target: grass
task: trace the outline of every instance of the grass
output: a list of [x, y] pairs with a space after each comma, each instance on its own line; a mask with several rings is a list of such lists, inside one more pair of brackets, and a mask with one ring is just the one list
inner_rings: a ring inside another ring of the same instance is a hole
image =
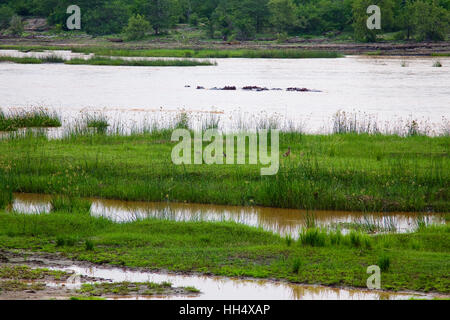
[[165, 67], [174, 66], [178, 67], [189, 66], [213, 66], [217, 63], [206, 60], [194, 60], [190, 59], [174, 60], [166, 60], [162, 59], [154, 60], [127, 60], [118, 58], [98, 57], [94, 57], [86, 59], [76, 58], [70, 60], [66, 60], [54, 56], [50, 56], [46, 58], [11, 57], [0, 57], [0, 62], [9, 62], [23, 64], [32, 64], [55, 63], [63, 63], [69, 65], [92, 65], [115, 66], [152, 66]]
[[122, 296], [133, 295], [161, 295], [174, 294], [177, 289], [184, 293], [199, 293], [200, 291], [194, 287], [176, 288], [173, 288], [171, 284], [166, 282], [161, 283], [147, 282], [117, 282], [113, 283], [104, 282], [100, 283], [83, 284], [78, 293], [90, 296], [120, 295]]
[[442, 63], [439, 61], [435, 61], [432, 66], [435, 67], [442, 67]]
[[314, 58], [336, 58], [343, 57], [341, 53], [330, 51], [320, 51], [297, 49], [226, 49], [160, 49], [136, 49], [130, 48], [116, 49], [116, 48], [92, 46], [88, 47], [66, 47], [44, 46], [0, 46], [0, 49], [9, 49], [37, 51], [50, 50], [70, 50], [74, 52], [87, 54], [92, 53], [98, 56], [111, 56], [134, 57], [165, 57], [188, 58], [266, 58], [289, 59]]
[[450, 144], [450, 137], [430, 137], [419, 135], [403, 137], [392, 135], [343, 134], [319, 135], [280, 133], [280, 155], [291, 146], [291, 156], [280, 158], [280, 170], [276, 176], [260, 176], [261, 165], [174, 165], [171, 160], [171, 153], [175, 143], [170, 141], [171, 130], [164, 130], [131, 134], [127, 136], [116, 134], [75, 134], [60, 140], [31, 135], [9, 139], [3, 139], [0, 143], [0, 185], [9, 186], [10, 191], [131, 200], [208, 203], [238, 205], [255, 205], [286, 208], [348, 210], [372, 212], [405, 211], [425, 212], [429, 210], [440, 212], [450, 212], [450, 163], [448, 155]]
[[91, 203], [90, 201], [76, 197], [70, 196], [53, 196], [51, 200], [52, 211], [56, 212], [79, 213], [85, 213], [90, 211]]
[[88, 116], [86, 119], [86, 127], [89, 128], [94, 128], [96, 129], [98, 133], [106, 133], [107, 129], [109, 126], [108, 120], [105, 116], [96, 114], [98, 115]]
[[33, 280], [44, 279], [50, 277], [55, 280], [59, 280], [70, 277], [70, 275], [63, 271], [44, 269], [46, 268], [31, 268], [27, 266], [22, 266], [20, 265], [16, 266], [12, 266], [4, 265], [0, 267], [0, 279], [21, 280]]
[[[380, 264], [380, 256], [389, 256], [389, 272], [382, 272], [382, 289], [432, 291], [450, 294], [450, 280], [448, 276], [450, 269], [450, 226], [429, 226], [422, 230], [407, 234], [387, 234], [370, 236], [370, 247], [365, 246], [362, 240], [350, 239], [350, 235], [345, 236], [349, 243], [363, 243], [359, 245], [333, 244], [328, 236], [324, 246], [314, 247], [295, 241], [288, 247], [283, 237], [255, 228], [228, 222], [180, 222], [152, 219], [118, 224], [106, 219], [83, 214], [72, 215], [64, 212], [42, 215], [24, 215], [0, 212], [0, 248], [4, 250], [20, 249], [53, 253], [59, 252], [68, 258], [118, 266], [139, 267], [154, 270], [163, 269], [180, 272], [195, 272], [229, 276], [283, 279], [287, 281], [339, 286], [365, 287], [367, 278], [366, 270], [369, 265]], [[57, 239], [69, 235], [81, 239], [72, 246], [57, 246]], [[91, 250], [86, 250], [85, 240], [95, 239], [96, 246]], [[410, 245], [415, 241], [422, 245], [415, 249]]]
[[390, 258], [384, 254], [379, 257], [377, 264], [380, 268], [381, 271], [386, 272], [389, 270], [390, 264]]
[[5, 186], [0, 186], [0, 209], [4, 209], [10, 205], [13, 201], [13, 195], [11, 191], [5, 188], [3, 187]]
[[432, 56], [446, 57], [450, 56], [450, 52], [447, 52], [443, 53], [432, 53]]
[[55, 112], [51, 112], [43, 108], [35, 108], [30, 111], [24, 110], [12, 111], [8, 114], [6, 114], [0, 109], [0, 131], [14, 131], [19, 128], [42, 127], [58, 127], [62, 126], [60, 116]]
[[165, 67], [174, 66], [178, 67], [191, 66], [211, 66], [218, 65], [214, 62], [203, 60], [205, 61], [197, 60], [186, 59], [180, 60], [126, 60], [117, 58], [97, 57], [86, 59], [72, 59], [65, 62], [65, 64], [74, 65], [93, 65], [116, 66], [152, 66]]
[[43, 62], [43, 60], [38, 58], [20, 57], [12, 57], [0, 56], [0, 62], [10, 62], [20, 64], [42, 64]]

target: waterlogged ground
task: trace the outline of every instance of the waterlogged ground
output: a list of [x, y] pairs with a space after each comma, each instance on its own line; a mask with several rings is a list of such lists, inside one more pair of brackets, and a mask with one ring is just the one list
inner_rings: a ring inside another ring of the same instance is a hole
[[175, 295], [179, 297], [195, 297], [199, 295], [199, 290], [191, 286], [175, 287], [168, 280], [158, 283], [147, 280], [140, 281], [126, 280], [119, 281], [109, 278], [87, 276], [87, 273], [92, 273], [94, 266], [80, 263], [76, 265], [71, 261], [57, 255], [29, 253], [18, 251], [6, 251], [0, 250], [0, 300], [36, 300], [59, 299], [136, 299], [144, 297], [170, 297]]
[[[300, 231], [304, 228], [309, 216], [313, 218], [316, 225], [320, 227], [339, 228], [344, 231], [352, 228], [359, 228], [372, 233], [389, 232], [411, 232], [417, 228], [417, 219], [422, 216], [417, 213], [400, 212], [378, 213], [369, 213], [342, 211], [333, 211], [315, 210], [310, 212], [303, 210], [257, 207], [245, 207], [199, 204], [125, 201], [101, 199], [91, 199], [92, 203], [90, 211], [93, 216], [104, 217], [117, 222], [128, 222], [151, 217], [181, 221], [232, 221], [243, 224], [262, 228], [284, 236], [289, 235], [294, 239], [298, 238]], [[51, 196], [39, 194], [22, 194], [18, 193], [14, 195], [14, 200], [11, 209], [16, 212], [30, 214], [47, 213], [51, 212]], [[426, 223], [431, 224], [445, 223], [444, 214], [440, 213], [429, 213], [422, 217]], [[370, 227], [374, 230], [366, 230]]]
[[[313, 132], [330, 130], [330, 120], [333, 114], [340, 109], [349, 111], [356, 110], [373, 116], [382, 128], [388, 120], [391, 126], [404, 126], [398, 119], [414, 118], [429, 126], [429, 131], [440, 131], [443, 117], [449, 118], [450, 80], [450, 57], [402, 57], [350, 56], [345, 58], [329, 59], [216, 59], [219, 66], [201, 67], [142, 67], [72, 66], [52, 64], [36, 65], [25, 65], [6, 63], [0, 64], [0, 108], [42, 106], [58, 109], [62, 112], [66, 121], [70, 121], [81, 111], [95, 111], [105, 113], [112, 119], [130, 119], [128, 126], [147, 118], [157, 122], [167, 122], [176, 116], [174, 112], [182, 109], [200, 118], [205, 112], [212, 111], [219, 113], [223, 127], [235, 127], [243, 123], [254, 123], [269, 117], [292, 120], [306, 130]], [[240, 90], [244, 86], [256, 86], [285, 89], [254, 92]], [[237, 91], [197, 90], [197, 85], [209, 89], [214, 87], [237, 86]], [[287, 87], [297, 87], [318, 90], [322, 92], [286, 92]], [[436, 60], [441, 61], [442, 67], [431, 67]], [[35, 55], [40, 57], [46, 53], [28, 53], [20, 55]]]
[[[30, 253], [16, 253], [0, 251], [4, 262], [0, 264], [0, 270], [26, 270], [28, 274], [33, 274], [39, 275], [32, 278], [15, 273], [16, 278], [25, 278], [29, 287], [13, 290], [6, 290], [0, 291], [0, 300], [7, 299], [67, 299], [75, 297], [79, 299], [95, 298], [140, 300], [145, 299], [172, 299], [245, 300], [249, 297], [253, 299], [282, 300], [381, 300], [428, 299], [445, 296], [433, 294], [425, 294], [414, 292], [400, 292], [396, 293], [378, 290], [343, 288], [296, 284], [280, 281], [262, 280], [247, 278], [236, 278], [156, 272], [150, 272], [135, 268], [120, 268], [96, 265], [84, 262], [74, 262], [57, 255]], [[143, 285], [149, 283], [163, 284], [164, 290], [155, 290], [151, 294], [135, 290], [137, 284]], [[114, 291], [104, 289], [117, 288]]]

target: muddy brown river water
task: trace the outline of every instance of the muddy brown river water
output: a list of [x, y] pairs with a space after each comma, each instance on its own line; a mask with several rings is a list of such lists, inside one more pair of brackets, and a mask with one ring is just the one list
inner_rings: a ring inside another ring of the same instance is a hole
[[[174, 118], [174, 111], [182, 109], [199, 117], [210, 111], [220, 112], [221, 126], [234, 128], [244, 122], [250, 126], [255, 125], [262, 119], [277, 118], [281, 121], [293, 121], [305, 131], [316, 132], [330, 131], [332, 115], [339, 110], [356, 110], [376, 118], [378, 126], [405, 126], [401, 121], [411, 117], [425, 123], [432, 132], [441, 130], [442, 117], [450, 119], [450, 57], [405, 57], [349, 56], [344, 58], [330, 59], [213, 59], [218, 62], [218, 66], [182, 67], [124, 67], [52, 64], [28, 65], [0, 63], [0, 108], [39, 106], [53, 108], [60, 111], [66, 121], [70, 121], [82, 111], [102, 112], [113, 120], [126, 119], [128, 126], [147, 118], [157, 122], [167, 122]], [[241, 90], [232, 91], [196, 90], [197, 85], [208, 88], [230, 86], [257, 86], [275, 88], [297, 87], [320, 90], [322, 92], [303, 92], [269, 91], [257, 92]], [[0, 55], [31, 56], [59, 55], [68, 58], [81, 56], [66, 51], [38, 53], [34, 52], [24, 53], [8, 50], [0, 50]], [[436, 60], [441, 61], [442, 67], [431, 67]]]

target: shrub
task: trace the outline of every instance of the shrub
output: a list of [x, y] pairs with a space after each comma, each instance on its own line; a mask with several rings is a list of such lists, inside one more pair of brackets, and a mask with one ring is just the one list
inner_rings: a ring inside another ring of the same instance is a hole
[[1, 8], [0, 6], [0, 30], [5, 29], [7, 29], [10, 25], [11, 20], [14, 14], [14, 12], [10, 7], [6, 6], [2, 6]]
[[189, 19], [189, 23], [193, 26], [198, 26], [199, 22], [199, 18], [197, 14], [195, 13], [194, 13], [190, 15]]
[[24, 28], [23, 22], [21, 17], [14, 15], [11, 19], [10, 26], [10, 30], [12, 34], [16, 36], [20, 36], [23, 34]]
[[136, 14], [138, 15], [131, 16], [128, 22], [128, 25], [124, 28], [124, 32], [126, 36], [126, 39], [131, 41], [134, 40], [139, 40], [144, 38], [146, 34], [151, 28], [151, 27], [150, 23], [146, 20], [144, 16], [142, 15]]

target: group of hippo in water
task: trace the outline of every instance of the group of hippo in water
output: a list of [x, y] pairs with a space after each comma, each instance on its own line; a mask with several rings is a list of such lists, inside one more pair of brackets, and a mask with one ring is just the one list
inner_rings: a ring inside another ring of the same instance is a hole
[[[268, 90], [277, 91], [281, 91], [284, 89], [280, 88], [272, 88], [270, 89], [266, 87], [252, 86], [245, 86], [241, 88], [242, 90], [251, 91], [258, 91], [256, 92], [265, 91], [270, 91]], [[237, 88], [238, 87], [234, 86], [214, 87], [209, 89], [204, 88], [206, 87], [201, 86], [197, 86], [196, 89], [199, 90], [226, 90], [228, 91], [237, 90]], [[285, 90], [287, 91], [308, 92], [321, 92], [320, 90], [308, 89], [306, 88], [290, 87]], [[187, 87], [191, 87], [188, 85], [184, 86]]]

